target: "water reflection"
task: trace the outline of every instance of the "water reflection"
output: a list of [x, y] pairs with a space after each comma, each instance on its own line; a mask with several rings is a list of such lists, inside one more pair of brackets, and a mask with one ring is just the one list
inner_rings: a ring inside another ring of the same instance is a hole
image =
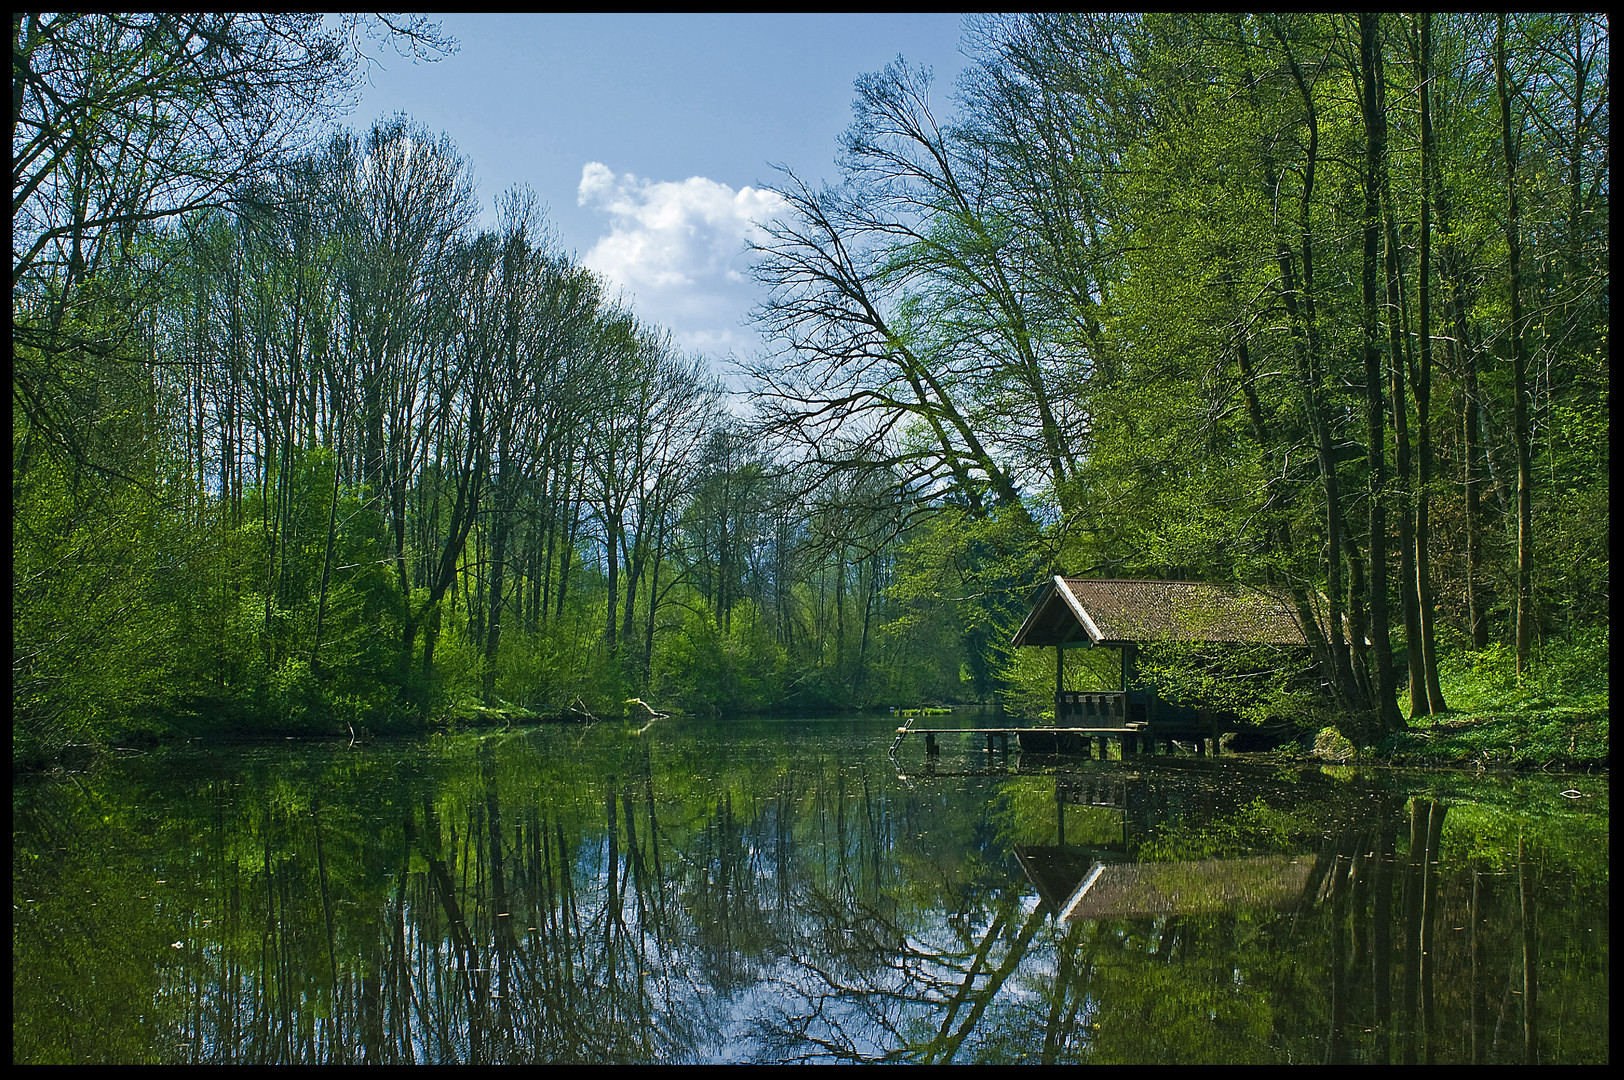
[[[899, 779], [884, 757], [883, 725], [841, 724], [655, 728], [648, 737], [570, 730], [362, 750], [297, 747], [217, 758], [151, 758], [73, 781], [18, 785], [14, 795], [14, 1056], [17, 1061], [414, 1062], [813, 1060], [944, 1061], [1582, 1061], [1607, 1059], [1607, 785], [1575, 781], [1466, 785], [1452, 778], [1339, 776], [1221, 762], [1006, 764]], [[1578, 783], [1591, 794], [1576, 804], [1553, 794]]]

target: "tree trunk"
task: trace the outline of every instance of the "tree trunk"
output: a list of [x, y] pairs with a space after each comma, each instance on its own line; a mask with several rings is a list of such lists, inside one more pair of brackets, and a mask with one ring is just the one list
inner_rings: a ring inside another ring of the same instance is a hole
[[1532, 486], [1528, 396], [1520, 275], [1521, 248], [1517, 175], [1517, 148], [1512, 136], [1510, 91], [1506, 65], [1505, 44], [1506, 14], [1499, 14], [1496, 39], [1496, 72], [1507, 186], [1507, 215], [1505, 228], [1508, 248], [1508, 272], [1511, 315], [1510, 335], [1513, 375], [1513, 431], [1517, 460], [1517, 571], [1516, 668], [1519, 679], [1525, 674], [1529, 661], [1534, 617], [1532, 587], [1533, 566], [1531, 496]]
[[334, 474], [318, 599], [318, 608], [309, 665], [313, 675], [318, 672], [319, 656], [336, 536], [336, 518], [343, 462], [343, 438], [344, 430], [341, 420], [338, 425], [337, 448], [333, 461]]
[[[1284, 242], [1277, 245], [1277, 256], [1282, 278], [1282, 292], [1296, 347], [1299, 390], [1302, 396], [1305, 420], [1313, 433], [1324, 501], [1326, 539], [1322, 563], [1325, 575], [1328, 607], [1325, 632], [1329, 642], [1331, 683], [1337, 699], [1346, 708], [1367, 707], [1369, 695], [1358, 685], [1344, 631], [1344, 613], [1348, 608], [1343, 569], [1344, 528], [1339, 482], [1328, 414], [1320, 390], [1318, 338], [1314, 276], [1314, 238], [1311, 212], [1318, 155], [1319, 126], [1312, 92], [1284, 34], [1275, 23], [1274, 32], [1283, 50], [1303, 104], [1310, 136], [1303, 168], [1303, 187], [1299, 217], [1299, 238], [1302, 269], [1300, 291], [1295, 280], [1292, 252]], [[1266, 178], [1269, 198], [1278, 187], [1272, 168]], [[1355, 628], [1355, 642], [1363, 642], [1362, 630]]]
[[1411, 470], [1411, 450], [1408, 426], [1408, 392], [1405, 382], [1405, 370], [1411, 367], [1403, 296], [1399, 244], [1385, 160], [1381, 181], [1385, 206], [1388, 335], [1390, 358], [1388, 366], [1390, 401], [1395, 437], [1395, 492], [1399, 513], [1400, 594], [1405, 633], [1410, 718], [1428, 715], [1415, 554], [1415, 519]]
[[[1480, 393], [1478, 371], [1478, 351], [1469, 318], [1473, 295], [1454, 228], [1450, 194], [1438, 167], [1435, 136], [1429, 143], [1423, 135], [1423, 153], [1430, 153], [1431, 166], [1422, 179], [1429, 184], [1431, 198], [1426, 207], [1434, 212], [1439, 243], [1439, 271], [1449, 332], [1444, 340], [1460, 396], [1461, 482], [1464, 499], [1466, 629], [1473, 650], [1487, 647], [1489, 592], [1482, 573], [1481, 508], [1483, 448], [1480, 425]], [[1431, 71], [1428, 52], [1427, 117], [1430, 130], [1431, 83], [1440, 77]]]
[[495, 669], [500, 645], [501, 625], [508, 543], [512, 514], [502, 498], [511, 478], [500, 475], [494, 490], [492, 524], [492, 560], [490, 574], [488, 613], [485, 629], [482, 699], [488, 708], [494, 701]]
[[1481, 431], [1479, 402], [1481, 391], [1479, 382], [1477, 353], [1463, 337], [1465, 322], [1463, 311], [1458, 309], [1454, 319], [1456, 347], [1462, 361], [1459, 365], [1464, 374], [1462, 411], [1463, 467], [1466, 525], [1466, 580], [1469, 632], [1473, 648], [1479, 651], [1488, 645], [1489, 635], [1488, 619], [1489, 593], [1484, 581], [1482, 547], [1482, 464], [1484, 453]]
[[1430, 563], [1430, 500], [1433, 462], [1430, 410], [1432, 358], [1431, 325], [1431, 218], [1432, 174], [1436, 167], [1436, 144], [1430, 118], [1431, 13], [1422, 13], [1420, 19], [1417, 71], [1422, 139], [1418, 288], [1419, 365], [1415, 382], [1418, 446], [1416, 511], [1414, 545], [1423, 673], [1429, 714], [1436, 715], [1447, 711], [1438, 674], [1434, 627], [1435, 606]]
[[1377, 730], [1382, 734], [1404, 727], [1396, 705], [1387, 596], [1388, 589], [1385, 436], [1381, 351], [1377, 328], [1379, 305], [1377, 282], [1380, 249], [1381, 215], [1379, 179], [1383, 171], [1386, 148], [1386, 121], [1379, 105], [1379, 83], [1382, 73], [1377, 14], [1361, 13], [1359, 17], [1360, 38], [1361, 102], [1365, 131], [1365, 156], [1362, 180], [1364, 199], [1362, 278], [1362, 329], [1366, 402], [1369, 512], [1368, 589]]

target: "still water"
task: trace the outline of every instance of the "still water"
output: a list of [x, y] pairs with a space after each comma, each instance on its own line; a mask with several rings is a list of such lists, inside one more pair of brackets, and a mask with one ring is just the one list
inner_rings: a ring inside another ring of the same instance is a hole
[[14, 1062], [574, 1062], [857, 1061], [944, 1062], [1605, 1062], [1609, 1055], [1609, 788], [1605, 777], [1481, 777], [1169, 758], [1104, 761], [985, 753], [981, 741], [946, 739], [939, 760], [908, 744], [890, 757], [890, 721], [851, 720], [572, 726], [354, 747], [300, 743], [124, 757], [87, 774], [13, 784]]

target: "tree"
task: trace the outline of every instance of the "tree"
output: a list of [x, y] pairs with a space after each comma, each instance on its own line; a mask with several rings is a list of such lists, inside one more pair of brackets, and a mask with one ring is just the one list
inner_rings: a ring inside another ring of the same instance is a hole
[[533, 196], [515, 191], [504, 200], [500, 262], [485, 286], [498, 312], [501, 356], [495, 367], [492, 401], [494, 451], [491, 484], [486, 501], [491, 542], [483, 649], [485, 660], [483, 695], [488, 705], [493, 701], [504, 611], [511, 599], [505, 590], [512, 540], [526, 513], [525, 493], [533, 488], [556, 448], [563, 422], [577, 423], [583, 370], [590, 370], [595, 341], [603, 334], [598, 318], [602, 291], [594, 278], [544, 248]]
[[14, 395], [39, 430], [85, 457], [84, 409], [75, 366], [118, 355], [163, 264], [139, 257], [144, 227], [204, 208], [241, 205], [254, 179], [278, 164], [350, 100], [363, 32], [404, 40], [426, 58], [455, 45], [424, 18], [328, 21], [319, 15], [13, 13], [12, 149], [14, 341], [23, 345], [14, 372]]
[[[951, 238], [925, 235], [932, 204], [944, 199], [962, 214], [968, 210], [945, 140], [927, 110], [924, 77], [900, 65], [861, 83], [859, 117], [847, 139], [849, 186], [814, 193], [792, 176], [780, 192], [791, 214], [766, 227], [755, 273], [773, 294], [759, 314], [764, 330], [783, 345], [774, 363], [754, 364], [765, 427], [786, 432], [815, 469], [841, 468], [843, 462], [823, 460], [818, 450], [837, 429], [872, 460], [903, 465], [909, 482], [948, 483], [971, 502], [982, 503], [984, 491], [1015, 515], [1025, 513], [1018, 489], [1027, 459], [1018, 444], [1006, 447], [992, 441], [1008, 417], [1029, 404], [1044, 412], [1048, 402], [1019, 394], [1007, 400], [998, 391], [1006, 376], [1027, 393], [1042, 389], [1031, 345], [1017, 325], [997, 324], [990, 332], [1018, 342], [1019, 361], [986, 364], [983, 347], [996, 340], [975, 328], [982, 315], [1019, 314], [1006, 288], [955, 257]], [[977, 292], [960, 310], [970, 323], [945, 322], [940, 315], [954, 312], [945, 290], [933, 296], [927, 282], [936, 272], [965, 275]], [[1052, 484], [1064, 480], [1059, 430], [1050, 420], [1043, 441]], [[985, 231], [964, 241], [973, 250], [989, 242]], [[968, 304], [991, 304], [972, 314]]]

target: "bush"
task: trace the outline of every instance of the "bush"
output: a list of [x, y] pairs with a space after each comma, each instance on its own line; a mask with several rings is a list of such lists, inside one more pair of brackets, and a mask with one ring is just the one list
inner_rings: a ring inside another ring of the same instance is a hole
[[1327, 727], [1320, 729], [1315, 738], [1312, 752], [1315, 757], [1340, 762], [1349, 760], [1357, 755], [1357, 751], [1352, 742], [1334, 727]]
[[750, 600], [742, 600], [731, 610], [728, 631], [723, 631], [706, 605], [690, 610], [679, 633], [669, 635], [657, 663], [660, 695], [675, 701], [686, 711], [710, 714], [734, 714], [765, 711], [781, 703], [787, 681], [788, 657]]
[[289, 658], [270, 675], [268, 690], [268, 703], [271, 717], [282, 730], [306, 730], [320, 719], [325, 712], [321, 689], [305, 659]]
[[1514, 649], [1502, 643], [1493, 643], [1481, 650], [1452, 652], [1440, 659], [1439, 668], [1445, 699], [1453, 711], [1472, 713], [1518, 712], [1533, 709], [1568, 708], [1588, 710], [1607, 709], [1609, 701], [1609, 628], [1604, 626], [1575, 632], [1572, 641], [1552, 640], [1537, 647], [1521, 680], [1517, 676]]

